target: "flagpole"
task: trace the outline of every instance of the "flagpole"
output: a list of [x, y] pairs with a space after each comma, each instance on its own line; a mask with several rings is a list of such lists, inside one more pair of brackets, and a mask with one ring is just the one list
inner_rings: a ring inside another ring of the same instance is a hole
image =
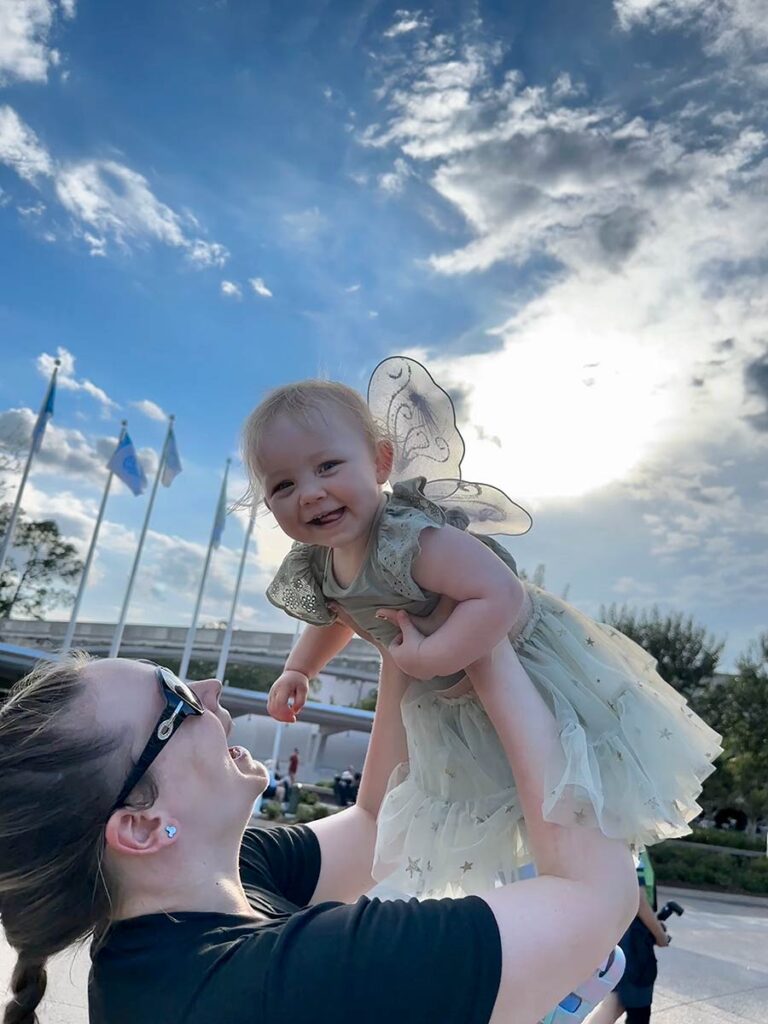
[[54, 362], [54, 366], [48, 388], [45, 394], [32, 435], [29, 451], [15, 501], [0, 548], [0, 573], [2, 572], [12, 541], [27, 479], [31, 468], [34, 457], [39, 447], [41, 439], [37, 434], [49, 403], [52, 392], [54, 388], [61, 360], [57, 358]]
[[235, 615], [250, 542], [254, 526], [254, 516], [252, 512], [246, 531], [236, 582], [228, 621], [216, 670], [215, 677], [224, 683], [224, 675], [226, 668], [233, 631]]
[[[110, 467], [89, 548], [72, 611], [60, 652], [61, 656], [67, 654], [72, 645], [75, 630], [81, 602], [86, 586], [103, 518], [108, 497], [110, 492], [114, 472]], [[120, 433], [117, 444], [119, 446], [125, 436], [127, 428], [127, 420], [122, 420]]]
[[144, 520], [135, 557], [127, 587], [119, 620], [115, 630], [109, 652], [109, 657], [117, 657], [120, 647], [133, 588], [154, 502], [158, 487], [164, 468], [175, 418], [172, 414], [169, 418], [168, 427], [157, 471]]
[[225, 466], [225, 471], [216, 507], [208, 548], [206, 555], [191, 623], [188, 631], [179, 670], [179, 678], [185, 680], [195, 640], [198, 619], [212, 555], [216, 539], [217, 530], [219, 523], [219, 513], [222, 506], [222, 502], [226, 503], [226, 492], [228, 475], [231, 459], [227, 458]]

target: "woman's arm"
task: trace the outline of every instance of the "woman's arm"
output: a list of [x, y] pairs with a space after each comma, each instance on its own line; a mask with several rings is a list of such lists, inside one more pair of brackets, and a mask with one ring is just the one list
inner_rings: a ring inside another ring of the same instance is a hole
[[416, 678], [423, 679], [453, 674], [487, 653], [509, 633], [518, 617], [524, 598], [523, 585], [499, 557], [472, 535], [449, 526], [425, 529], [420, 536], [421, 551], [413, 561], [412, 570], [413, 578], [423, 589], [449, 597], [458, 603], [448, 620], [429, 637], [417, 638], [406, 636], [390, 648], [392, 655], [403, 670]]
[[566, 827], [544, 821], [542, 809], [549, 768], [563, 761], [563, 754], [554, 717], [524, 670], [511, 645], [505, 640], [467, 671], [500, 738], [512, 768], [539, 877], [496, 889], [483, 897], [496, 917], [502, 944], [502, 976], [490, 1024], [529, 1024], [540, 1019], [566, 994], [584, 981], [609, 953], [637, 912], [637, 882], [632, 859], [625, 843], [607, 838], [601, 831], [582, 826]]
[[[321, 871], [311, 903], [333, 900], [352, 902], [376, 884], [371, 874], [376, 834], [376, 820], [391, 774], [397, 766], [408, 759], [407, 747], [400, 706], [410, 678], [399, 669], [387, 652], [366, 633], [358, 631], [359, 635], [375, 645], [382, 655], [382, 662], [376, 711], [356, 804], [327, 818], [312, 823], [308, 826], [316, 833], [321, 849]], [[424, 628], [439, 626], [451, 613], [454, 603], [442, 600], [431, 615], [419, 621]], [[334, 608], [339, 618], [351, 623], [340, 609]]]
[[401, 700], [409, 680], [388, 657], [383, 657], [376, 711], [356, 803], [351, 807], [308, 825], [318, 837], [321, 853], [321, 870], [311, 903], [335, 900], [351, 903], [375, 884], [371, 874], [376, 836], [376, 820], [389, 778], [395, 767], [407, 758], [407, 749], [400, 709]]

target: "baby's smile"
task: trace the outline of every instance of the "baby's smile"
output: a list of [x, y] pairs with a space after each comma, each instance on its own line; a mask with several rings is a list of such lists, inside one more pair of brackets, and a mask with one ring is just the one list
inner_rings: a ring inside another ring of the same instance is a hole
[[309, 525], [323, 527], [337, 524], [344, 515], [346, 511], [346, 507], [340, 507], [333, 510], [314, 517], [309, 521]]

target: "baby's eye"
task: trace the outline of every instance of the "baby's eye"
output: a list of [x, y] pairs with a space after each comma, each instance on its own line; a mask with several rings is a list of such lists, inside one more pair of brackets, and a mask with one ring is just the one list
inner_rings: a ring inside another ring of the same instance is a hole
[[341, 464], [339, 460], [327, 460], [319, 465], [319, 472], [327, 472], [331, 470], [337, 466]]
[[291, 480], [282, 480], [273, 487], [271, 491], [271, 495], [273, 495], [292, 486]]

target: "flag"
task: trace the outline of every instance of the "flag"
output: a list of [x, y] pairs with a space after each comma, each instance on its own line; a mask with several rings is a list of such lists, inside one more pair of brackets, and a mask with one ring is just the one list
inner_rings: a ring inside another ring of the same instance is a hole
[[47, 393], [46, 398], [40, 411], [32, 434], [32, 453], [36, 454], [40, 449], [47, 424], [53, 414], [54, 409], [55, 389], [55, 385], [56, 381], [55, 372], [51, 379]]
[[118, 444], [106, 467], [121, 479], [129, 488], [136, 497], [143, 493], [147, 486], [147, 478], [139, 460], [133, 443], [127, 431]]
[[224, 531], [227, 511], [226, 492], [225, 483], [221, 489], [212, 536], [212, 543], [214, 548], [218, 548]]
[[167, 445], [166, 457], [162, 475], [162, 483], [165, 487], [169, 487], [175, 478], [182, 470], [182, 466], [179, 455], [173, 428], [171, 428], [169, 434]]

